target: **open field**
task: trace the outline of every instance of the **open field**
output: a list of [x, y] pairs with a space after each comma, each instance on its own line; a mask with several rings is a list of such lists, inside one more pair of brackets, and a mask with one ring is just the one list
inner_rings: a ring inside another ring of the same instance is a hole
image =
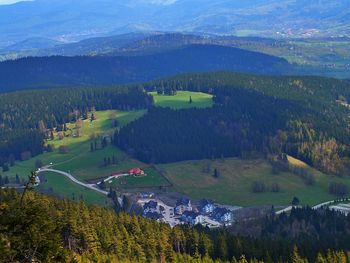
[[[69, 136], [60, 140], [55, 132], [55, 139], [47, 142], [55, 146], [54, 152], [46, 152], [27, 161], [17, 162], [15, 166], [11, 167], [10, 171], [5, 174], [12, 178], [17, 174], [22, 178], [26, 178], [30, 171], [35, 170], [35, 160], [41, 160], [44, 166], [52, 164], [55, 169], [66, 171], [70, 171], [74, 176], [81, 180], [87, 180], [95, 178], [107, 176], [112, 172], [124, 171], [132, 167], [141, 165], [138, 161], [131, 159], [124, 153], [115, 147], [110, 145], [105, 148], [91, 152], [90, 149], [91, 136], [98, 137], [98, 136], [113, 135], [114, 129], [112, 125], [112, 120], [117, 119], [120, 127], [143, 115], [144, 111], [125, 112], [115, 111], [103, 111], [99, 112], [95, 112], [96, 120], [92, 122], [88, 120], [83, 121], [80, 133], [80, 137], [73, 137], [71, 133], [73, 133], [75, 124], [68, 124], [67, 127], [72, 130], [67, 132]], [[102, 166], [104, 157], [108, 157], [112, 158], [113, 154], [119, 163], [105, 167]], [[64, 154], [59, 153], [58, 146], [65, 145], [69, 151]]]
[[[324, 201], [334, 200], [335, 196], [328, 194], [328, 186], [331, 181], [344, 183], [350, 187], [350, 177], [341, 178], [323, 174], [311, 168], [307, 168], [315, 175], [315, 184], [311, 186], [307, 186], [301, 177], [291, 173], [285, 173], [273, 174], [271, 166], [266, 160], [242, 160], [231, 158], [232, 159], [220, 160], [191, 161], [161, 165], [157, 166], [163, 170], [168, 179], [173, 183], [175, 190], [183, 193], [195, 199], [208, 198], [212, 199], [220, 203], [245, 206], [264, 205], [288, 205], [294, 196], [297, 196], [303, 204], [315, 205]], [[278, 183], [281, 189], [280, 193], [274, 193], [268, 190], [264, 193], [252, 193], [252, 184], [257, 181], [262, 181], [270, 190], [273, 183]], [[219, 178], [213, 178], [213, 171], [216, 167], [220, 172]], [[295, 165], [306, 165], [301, 162], [294, 159], [289, 159]], [[210, 166], [210, 172], [205, 171]]]
[[89, 204], [93, 204], [106, 205], [110, 202], [108, 198], [104, 195], [76, 184], [71, 181], [67, 178], [59, 174], [51, 172], [46, 172], [42, 174], [41, 173], [40, 177], [42, 181], [40, 185], [37, 190], [43, 192], [53, 195], [78, 201], [84, 201]]
[[[173, 109], [181, 109], [197, 107], [198, 108], [204, 108], [213, 106], [212, 95], [204, 93], [198, 92], [182, 91], [178, 91], [176, 95], [172, 96], [162, 95], [158, 95], [157, 92], [152, 92], [150, 93], [154, 98], [155, 105], [162, 107], [169, 107]], [[190, 101], [190, 96], [192, 99], [192, 103], [188, 102]]]
[[148, 167], [143, 169], [145, 172], [146, 176], [140, 177], [131, 176], [123, 177], [117, 179], [111, 180], [111, 181], [110, 185], [109, 183], [105, 184], [108, 186], [111, 186], [118, 190], [139, 189], [146, 188], [167, 187], [171, 186], [169, 182], [159, 173], [153, 168], [152, 167]]

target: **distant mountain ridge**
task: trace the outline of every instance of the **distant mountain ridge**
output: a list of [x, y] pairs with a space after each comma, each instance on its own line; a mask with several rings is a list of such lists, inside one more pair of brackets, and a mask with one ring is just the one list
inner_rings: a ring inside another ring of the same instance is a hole
[[286, 74], [292, 70], [292, 66], [284, 59], [255, 52], [235, 48], [211, 45], [190, 45], [188, 46], [149, 55], [135, 56], [118, 56], [114, 57], [106, 56], [98, 56], [90, 57], [86, 56], [68, 57], [57, 56], [49, 57], [32, 57], [0, 63], [0, 91], [6, 91], [19, 89], [34, 88], [57, 85], [107, 85], [138, 82], [147, 81], [176, 74], [190, 72], [201, 72], [226, 70], [251, 73], [264, 74]]
[[6, 6], [0, 6], [0, 47], [5, 47], [32, 37], [48, 38], [59, 41], [74, 41], [99, 36], [132, 32], [136, 30], [145, 31], [166, 31], [199, 32], [219, 34], [225, 34], [296, 37], [305, 36], [338, 36], [350, 34], [350, 6], [348, 0], [247, 0], [243, 1], [233, 0], [172, 0], [167, 1], [125, 0], [118, 1], [110, 0], [95, 1], [91, 0], [38, 0], [29, 2], [23, 2]]

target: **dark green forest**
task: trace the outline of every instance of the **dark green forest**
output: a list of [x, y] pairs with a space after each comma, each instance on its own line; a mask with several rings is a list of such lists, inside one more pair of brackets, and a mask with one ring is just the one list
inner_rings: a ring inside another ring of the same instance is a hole
[[31, 57], [14, 60], [5, 61], [0, 63], [0, 91], [7, 91], [32, 88], [37, 87], [50, 87], [50, 85], [111, 85], [140, 82], [153, 80], [159, 78], [187, 72], [200, 72], [224, 70], [261, 74], [283, 74], [291, 71], [292, 67], [285, 59], [260, 53], [236, 48], [212, 45], [190, 45], [169, 50], [165, 50], [157, 49], [156, 53], [126, 56], [85, 56], [65, 57], [61, 56], [43, 57]]
[[192, 159], [215, 158], [234, 156], [246, 158], [257, 152], [265, 156], [270, 154], [277, 155], [286, 153], [298, 158], [315, 167], [328, 173], [336, 174], [345, 172], [348, 164], [344, 160], [349, 154], [349, 126], [348, 122], [349, 110], [346, 105], [349, 98], [349, 82], [340, 80], [312, 77], [274, 77], [254, 76], [224, 72], [209, 74], [191, 74], [145, 84], [146, 90], [155, 91], [166, 96], [173, 94], [178, 90], [186, 90], [206, 92], [214, 95], [215, 107], [207, 109], [199, 109], [177, 110], [154, 108], [150, 109], [147, 115], [123, 128], [116, 135], [115, 143], [120, 147], [136, 157], [146, 162], [163, 163]]
[[[273, 211], [265, 218], [247, 222], [238, 222], [234, 229], [211, 230], [201, 227], [179, 226], [172, 228], [165, 224], [122, 213], [117, 214], [112, 210], [95, 206], [90, 208], [83, 203], [78, 203], [67, 200], [60, 200], [29, 192], [22, 199], [20, 194], [13, 190], [0, 190], [0, 262], [215, 262], [281, 262], [314, 262], [350, 262], [350, 254], [345, 251], [350, 251], [350, 218], [330, 211], [314, 211], [308, 208], [293, 210], [290, 216], [286, 215], [274, 216]], [[254, 227], [254, 235], [247, 236], [234, 234], [237, 228], [247, 228], [247, 224]]]
[[[347, 103], [350, 98], [349, 81], [315, 77], [276, 77], [249, 75], [226, 72], [212, 73], [189, 74], [147, 83], [126, 86], [81, 88], [77, 87], [26, 91], [0, 94], [0, 123], [2, 127], [0, 134], [0, 164], [11, 164], [15, 160], [23, 159], [23, 152], [25, 157], [34, 156], [44, 151], [44, 139], [48, 136], [47, 132], [54, 128], [64, 129], [64, 123], [74, 120], [79, 117], [87, 117], [87, 112], [92, 109], [100, 110], [113, 109], [127, 110], [149, 108], [148, 114], [116, 132], [115, 143], [131, 155], [143, 161], [151, 163], [163, 163], [193, 159], [231, 157], [248, 158], [257, 154], [265, 157], [287, 153], [323, 171], [333, 174], [344, 174], [348, 169], [348, 161], [350, 141], [348, 120], [349, 110]], [[152, 107], [153, 99], [146, 91], [156, 91], [165, 96], [173, 94], [178, 90], [200, 91], [213, 94], [214, 107], [205, 109], [197, 109], [175, 110]]]

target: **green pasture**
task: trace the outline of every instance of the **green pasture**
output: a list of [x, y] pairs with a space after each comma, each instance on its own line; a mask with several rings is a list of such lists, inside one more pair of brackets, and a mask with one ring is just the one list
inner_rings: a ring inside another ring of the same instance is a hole
[[[193, 107], [201, 108], [205, 108], [213, 106], [212, 95], [204, 93], [199, 92], [183, 91], [177, 91], [176, 95], [171, 96], [165, 95], [158, 95], [157, 92], [151, 92], [150, 94], [153, 96], [155, 105], [161, 107], [169, 107], [173, 109], [178, 109], [195, 108]], [[190, 103], [190, 98], [192, 98], [192, 103]]]
[[[331, 181], [342, 182], [350, 187], [350, 177], [344, 177], [342, 178], [323, 174], [311, 168], [309, 168], [315, 177], [315, 184], [311, 186], [307, 186], [302, 178], [297, 175], [287, 172], [277, 174], [273, 174], [271, 165], [266, 161], [261, 159], [255, 160], [243, 160], [232, 158], [231, 159], [219, 160], [188, 161], [184, 162], [160, 165], [158, 167], [164, 172], [166, 176], [173, 184], [175, 190], [185, 194], [195, 199], [209, 198], [221, 203], [233, 205], [247, 206], [264, 205], [288, 205], [294, 196], [298, 197], [304, 205], [314, 205], [325, 201], [329, 201], [337, 198], [328, 193], [328, 186]], [[256, 181], [262, 181], [270, 190], [272, 184], [278, 183], [281, 189], [280, 193], [274, 193], [269, 190], [264, 193], [253, 193], [252, 188], [252, 184]], [[213, 172], [215, 168], [219, 170], [220, 174], [219, 178], [214, 178]], [[206, 169], [209, 165], [211, 170], [208, 174]]]

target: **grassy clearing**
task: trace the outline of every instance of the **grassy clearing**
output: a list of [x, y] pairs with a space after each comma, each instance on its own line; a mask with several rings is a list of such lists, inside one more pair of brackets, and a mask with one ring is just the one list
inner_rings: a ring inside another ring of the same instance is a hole
[[99, 193], [92, 190], [76, 184], [72, 182], [67, 178], [59, 174], [54, 173], [50, 172], [47, 172], [40, 175], [42, 182], [37, 189], [38, 191], [50, 194], [51, 195], [55, 195], [64, 198], [68, 198], [72, 200], [81, 201], [91, 204], [108, 205], [110, 201], [108, 199], [105, 195]]
[[[172, 182], [176, 190], [196, 199], [209, 198], [221, 203], [244, 206], [265, 205], [288, 205], [294, 196], [297, 196], [303, 204], [313, 205], [336, 198], [328, 193], [328, 186], [331, 181], [340, 182], [344, 183], [350, 187], [350, 177], [341, 178], [323, 174], [309, 167], [310, 171], [315, 175], [315, 184], [308, 187], [300, 177], [291, 173], [287, 173], [273, 174], [271, 166], [267, 161], [261, 160], [241, 160], [233, 158], [232, 159], [220, 160], [190, 161], [171, 164], [159, 165], [159, 168], [163, 170], [168, 179]], [[281, 192], [275, 193], [268, 191], [264, 193], [253, 193], [251, 188], [254, 181], [263, 181], [269, 188], [274, 183], [278, 183], [281, 188]], [[213, 177], [213, 171], [216, 167], [219, 170], [221, 175], [218, 179]], [[294, 159], [290, 160], [295, 164], [304, 166], [305, 164]], [[208, 164], [211, 168], [211, 172], [208, 173], [204, 171]]]
[[[54, 166], [54, 168], [59, 170], [68, 171], [73, 174], [77, 178], [86, 181], [97, 178], [106, 177], [115, 172], [124, 172], [129, 170], [130, 168], [143, 166], [144, 164], [139, 161], [130, 158], [123, 152], [117, 148], [113, 146], [109, 146], [102, 150], [99, 150], [92, 152], [89, 151], [89, 145], [86, 145], [83, 153], [75, 158], [74, 160]], [[103, 164], [103, 160], [106, 156], [111, 157], [114, 155], [118, 162], [117, 164], [104, 167]]]
[[142, 169], [146, 172], [146, 176], [140, 177], [136, 177], [132, 176], [124, 177], [112, 180], [110, 185], [108, 182], [106, 186], [111, 186], [119, 190], [125, 190], [135, 188], [149, 188], [164, 187], [169, 186], [169, 182], [159, 173], [153, 168], [150, 167]]
[[[154, 97], [155, 106], [156, 105], [160, 107], [169, 107], [173, 109], [183, 109], [196, 107], [199, 108], [203, 108], [212, 107], [213, 103], [212, 99], [212, 95], [204, 93], [198, 92], [182, 91], [178, 91], [176, 95], [172, 96], [160, 95], [157, 94], [157, 92], [153, 92], [149, 93]], [[190, 96], [192, 99], [192, 103], [190, 103]]]
[[[101, 111], [95, 113], [96, 120], [92, 122], [85, 120], [82, 125], [80, 137], [68, 136], [60, 141], [56, 133], [54, 140], [47, 142], [56, 146], [55, 150], [49, 153], [47, 152], [27, 161], [19, 162], [6, 173], [10, 178], [14, 178], [17, 173], [21, 178], [26, 178], [30, 171], [35, 170], [35, 160], [41, 160], [44, 165], [48, 165], [52, 163], [54, 169], [66, 171], [70, 171], [73, 175], [82, 180], [88, 180], [94, 178], [108, 176], [111, 172], [118, 171], [123, 171], [131, 167], [137, 166], [141, 163], [129, 158], [122, 152], [113, 146], [109, 146], [104, 149], [90, 152], [90, 136], [108, 135], [112, 135], [114, 131], [112, 124], [112, 119], [118, 119], [119, 126], [123, 126], [132, 121], [142, 116], [144, 111], [125, 112], [115, 111]], [[105, 167], [101, 167], [104, 157], [111, 157], [114, 155], [118, 159], [119, 165]], [[68, 153], [64, 154], [59, 154], [58, 147], [64, 144], [68, 149]], [[68, 124], [67, 127], [73, 130], [66, 133], [69, 135], [73, 133], [75, 124]]]

